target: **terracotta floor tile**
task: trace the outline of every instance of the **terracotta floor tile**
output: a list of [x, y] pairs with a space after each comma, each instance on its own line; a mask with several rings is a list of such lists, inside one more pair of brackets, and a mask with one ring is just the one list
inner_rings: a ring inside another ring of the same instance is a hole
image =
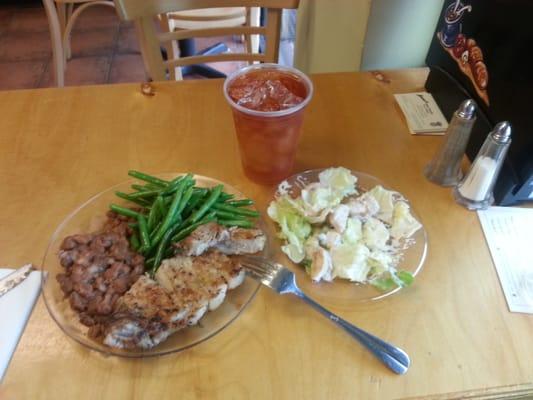
[[9, 32], [0, 36], [0, 62], [11, 61], [44, 60], [49, 59], [51, 52], [50, 37], [48, 32], [39, 32], [17, 33]]
[[12, 19], [13, 11], [11, 8], [0, 8], [0, 35], [8, 29]]
[[96, 5], [88, 8], [81, 13], [73, 29], [75, 31], [108, 28], [118, 28], [120, 21], [114, 8], [100, 5]]
[[48, 20], [43, 6], [38, 8], [24, 8], [15, 10], [11, 19], [8, 29], [9, 32], [49, 32]]
[[109, 77], [109, 83], [136, 82], [141, 82], [146, 80], [146, 78], [142, 56], [137, 54], [118, 54], [114, 56], [111, 66]]
[[46, 62], [42, 61], [23, 61], [21, 62], [14, 62], [0, 63], [0, 90], [29, 89], [36, 87], [44, 71]]
[[118, 32], [118, 27], [112, 28], [83, 31], [76, 31], [71, 34], [71, 47], [73, 58], [78, 57], [98, 55], [109, 55], [113, 52]]
[[140, 53], [140, 49], [137, 35], [134, 27], [129, 27], [125, 28], [121, 27], [119, 33], [117, 51], [119, 53]]
[[[91, 56], [89, 57], [81, 57], [72, 59], [68, 62], [65, 77], [65, 86], [74, 86], [96, 84], [103, 84], [107, 82], [111, 58], [107, 56]], [[52, 63], [49, 63], [45, 75], [40, 83], [39, 87], [50, 87], [55, 86], [53, 78]]]

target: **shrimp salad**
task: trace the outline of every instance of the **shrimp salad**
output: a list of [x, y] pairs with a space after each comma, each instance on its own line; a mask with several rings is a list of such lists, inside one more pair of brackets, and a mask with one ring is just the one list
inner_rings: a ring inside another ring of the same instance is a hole
[[318, 282], [322, 280], [330, 282], [337, 278], [374, 286], [381, 290], [389, 290], [399, 286], [407, 286], [413, 281], [413, 277], [409, 272], [396, 270], [404, 251], [415, 242], [411, 236], [423, 226], [412, 215], [408, 204], [401, 194], [386, 189], [379, 185], [363, 192], [357, 185], [357, 178], [346, 167], [324, 169], [319, 175], [319, 181], [305, 185], [298, 197], [294, 198], [287, 193], [286, 182], [282, 183], [276, 199], [271, 202], [267, 210], [269, 217], [279, 225], [279, 236], [284, 242], [282, 250], [292, 261], [303, 266], [313, 281]]

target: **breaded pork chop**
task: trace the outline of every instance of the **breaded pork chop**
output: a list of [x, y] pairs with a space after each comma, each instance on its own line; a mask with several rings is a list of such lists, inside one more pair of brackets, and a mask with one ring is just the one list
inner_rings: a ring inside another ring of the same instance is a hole
[[211, 250], [198, 257], [179, 256], [164, 260], [157, 272], [154, 280], [143, 275], [117, 303], [116, 311], [104, 326], [104, 343], [110, 347], [129, 348], [138, 347], [148, 349], [160, 343], [173, 333], [187, 326], [195, 325], [208, 309], [212, 311], [221, 305], [228, 290], [234, 289], [244, 281], [245, 271], [238, 262], [215, 250]]
[[166, 290], [157, 282], [143, 275], [135, 283], [125, 295], [118, 300], [116, 310], [111, 321], [104, 329], [104, 342], [107, 346], [122, 348], [132, 348], [136, 347], [151, 348], [167, 338], [172, 333], [186, 326], [191, 309], [191, 305]]
[[247, 229], [236, 227], [226, 228], [214, 222], [199, 227], [186, 238], [175, 245], [178, 251], [182, 254], [189, 256], [197, 256], [212, 248], [216, 249], [227, 255], [238, 254], [252, 254], [263, 250], [266, 240], [265, 234], [259, 229]]

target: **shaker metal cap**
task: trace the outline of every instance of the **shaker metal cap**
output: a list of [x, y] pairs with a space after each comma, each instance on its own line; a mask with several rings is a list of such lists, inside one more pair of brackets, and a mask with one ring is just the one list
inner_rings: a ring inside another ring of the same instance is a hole
[[468, 99], [464, 101], [463, 101], [457, 111], [459, 117], [467, 119], [472, 119], [474, 116], [476, 109], [476, 104], [473, 100], [469, 99]]
[[507, 121], [503, 121], [501, 122], [500, 122], [496, 125], [491, 133], [492, 138], [496, 141], [500, 143], [506, 143], [510, 141], [511, 137], [511, 126], [509, 122]]

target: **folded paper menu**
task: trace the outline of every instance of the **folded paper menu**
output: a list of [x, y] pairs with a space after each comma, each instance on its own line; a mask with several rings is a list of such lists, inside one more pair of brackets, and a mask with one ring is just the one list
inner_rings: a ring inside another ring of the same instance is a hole
[[510, 311], [533, 314], [533, 254], [531, 246], [533, 219], [533, 209], [504, 207], [492, 207], [486, 210], [478, 210], [478, 216], [496, 268], [504, 293]]
[[[28, 320], [40, 291], [41, 276], [41, 272], [37, 271], [33, 271], [25, 280], [5, 294], [0, 297], [0, 367], [0, 382], [2, 381], [10, 361]], [[0, 267], [0, 279], [14, 271], [15, 270]]]
[[448, 127], [448, 123], [431, 94], [426, 92], [415, 92], [417, 93], [396, 94], [394, 95], [406, 119], [408, 127], [411, 133], [415, 135], [419, 134], [430, 135], [443, 135]]

